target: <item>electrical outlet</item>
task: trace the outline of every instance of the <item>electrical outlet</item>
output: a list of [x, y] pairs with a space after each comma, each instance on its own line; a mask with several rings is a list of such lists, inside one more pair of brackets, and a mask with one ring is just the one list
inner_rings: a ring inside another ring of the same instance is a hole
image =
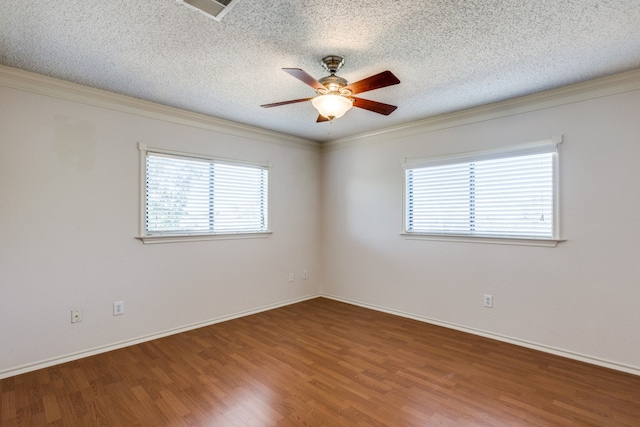
[[113, 303], [113, 316], [125, 314], [124, 313], [124, 305], [123, 301], [118, 301]]
[[484, 307], [491, 308], [493, 307], [493, 296], [491, 295], [485, 294], [483, 298], [483, 303]]
[[71, 310], [71, 323], [76, 323], [81, 322], [83, 317], [82, 312], [82, 310]]
[[303, 279], [304, 280], [308, 279], [308, 272], [309, 271], [305, 270], [304, 269], [302, 277]]
[[288, 281], [290, 282], [294, 282], [294, 275], [293, 273], [289, 273], [288, 277]]

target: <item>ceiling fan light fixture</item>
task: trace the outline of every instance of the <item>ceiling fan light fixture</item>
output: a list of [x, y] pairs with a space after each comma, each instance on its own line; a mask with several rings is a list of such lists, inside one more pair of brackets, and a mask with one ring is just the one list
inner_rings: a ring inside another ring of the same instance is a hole
[[320, 114], [317, 119], [317, 123], [329, 121], [341, 117], [354, 106], [369, 111], [387, 116], [396, 110], [396, 106], [353, 96], [357, 94], [382, 88], [400, 83], [399, 79], [387, 70], [350, 84], [344, 78], [334, 75], [344, 63], [344, 59], [336, 55], [330, 55], [322, 59], [322, 66], [331, 74], [318, 80], [300, 68], [282, 68], [283, 71], [314, 89], [317, 95], [313, 98], [305, 98], [260, 105], [264, 108], [268, 108], [304, 102], [311, 100], [312, 104]]
[[318, 111], [320, 115], [331, 120], [342, 117], [353, 105], [353, 101], [345, 96], [333, 94], [326, 94], [322, 95], [319, 95], [312, 99], [312, 104]]

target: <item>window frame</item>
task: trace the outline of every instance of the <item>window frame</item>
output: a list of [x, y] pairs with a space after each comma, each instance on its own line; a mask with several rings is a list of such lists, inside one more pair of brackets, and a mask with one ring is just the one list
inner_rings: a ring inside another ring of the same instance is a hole
[[[149, 146], [145, 143], [139, 141], [138, 148], [140, 154], [139, 165], [139, 232], [136, 238], [146, 244], [212, 240], [244, 239], [265, 238], [272, 234], [271, 227], [271, 166], [271, 162], [254, 162], [193, 153]], [[146, 215], [147, 187], [146, 161], [148, 153], [154, 153], [159, 155], [192, 158], [196, 160], [206, 160], [221, 164], [254, 168], [267, 170], [268, 175], [267, 184], [267, 230], [263, 231], [239, 232], [216, 232], [179, 233], [171, 232], [167, 234], [158, 233], [148, 234], [146, 228]]]
[[[401, 235], [410, 240], [425, 240], [476, 243], [554, 247], [559, 243], [566, 240], [560, 237], [560, 188], [559, 147], [563, 140], [562, 135], [557, 135], [548, 139], [522, 144], [485, 150], [459, 153], [437, 157], [410, 159], [405, 158], [402, 165], [403, 173], [403, 226]], [[406, 171], [410, 169], [494, 159], [522, 156], [544, 152], [546, 150], [555, 150], [552, 163], [553, 212], [552, 237], [548, 238], [469, 235], [465, 234], [421, 232], [408, 231], [407, 216], [407, 207], [408, 203]]]

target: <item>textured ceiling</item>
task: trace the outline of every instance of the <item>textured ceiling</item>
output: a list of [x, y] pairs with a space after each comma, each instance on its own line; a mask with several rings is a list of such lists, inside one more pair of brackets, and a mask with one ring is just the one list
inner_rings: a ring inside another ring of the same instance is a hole
[[[5, 65], [204, 114], [319, 141], [339, 139], [450, 112], [557, 87], [640, 67], [640, 0], [342, 0], [239, 0], [219, 23], [171, 0], [0, 0], [0, 63]], [[319, 65], [320, 58], [332, 53], [345, 57], [345, 65], [338, 74], [352, 82], [389, 69], [401, 80], [401, 84], [366, 93], [366, 98], [399, 106], [389, 117], [356, 108], [332, 123], [315, 123], [317, 115], [310, 102], [265, 109], [260, 104], [314, 96], [314, 90], [280, 70], [284, 67], [301, 68], [318, 79], [328, 74]]]

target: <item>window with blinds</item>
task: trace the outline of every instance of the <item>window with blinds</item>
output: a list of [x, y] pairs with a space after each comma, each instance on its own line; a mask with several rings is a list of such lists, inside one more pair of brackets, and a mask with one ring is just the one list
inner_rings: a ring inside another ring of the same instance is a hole
[[144, 202], [144, 236], [201, 235], [257, 233], [268, 232], [268, 166], [226, 162], [213, 159], [195, 157], [158, 152], [146, 151], [144, 155]]
[[554, 140], [501, 150], [470, 153], [406, 163], [405, 169], [405, 232], [411, 234], [429, 234], [433, 235], [523, 239], [558, 239], [557, 214], [557, 141]]

